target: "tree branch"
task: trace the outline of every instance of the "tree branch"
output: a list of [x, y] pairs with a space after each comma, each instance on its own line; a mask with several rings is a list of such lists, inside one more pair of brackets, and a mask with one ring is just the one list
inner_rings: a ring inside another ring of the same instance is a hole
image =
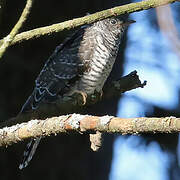
[[127, 75], [123, 77], [122, 77], [118, 80], [112, 82], [106, 85], [103, 89], [104, 94], [103, 98], [111, 98], [115, 96], [119, 96], [120, 94], [125, 92], [128, 91], [138, 88], [143, 88], [146, 84], [148, 82], [144, 81], [142, 84], [141, 82], [138, 75], [137, 76], [137, 71], [135, 71], [137, 70], [133, 71]]
[[44, 136], [56, 135], [60, 133], [65, 133], [73, 131], [76, 131], [80, 133], [89, 132], [94, 132], [98, 131], [106, 133], [113, 133], [128, 134], [151, 133], [171, 133], [180, 132], [180, 118], [171, 117], [159, 118], [147, 118], [143, 117], [139, 118], [120, 118], [109, 116], [104, 116], [100, 117], [96, 116], [81, 115], [77, 114], [71, 114], [73, 115], [60, 116], [58, 117], [48, 118], [44, 120], [32, 120], [27, 123], [18, 124], [11, 127], [0, 129], [0, 146], [6, 146], [31, 138], [35, 138], [40, 136]]
[[[49, 26], [38, 28], [28, 31], [17, 34], [10, 44], [10, 45], [14, 45], [14, 44], [23, 42], [24, 41], [36, 38], [38, 38], [45, 35], [50, 35], [64, 30], [68, 30], [73, 28], [78, 27], [85, 24], [89, 24], [94, 22], [100, 20], [110, 17], [114, 16], [121, 15], [129, 13], [137, 12], [142, 10], [146, 10], [152, 8], [153, 8], [171, 3], [173, 3], [177, 1], [178, 0], [148, 0], [144, 1], [135, 3], [131, 3], [126, 5], [120, 6], [105, 10], [89, 15], [79, 18], [74, 18], [76, 19], [66, 21], [61, 23], [54, 24]], [[2, 39], [0, 42], [1, 45], [2, 41]]]
[[[60, 116], [58, 115], [68, 114], [80, 111], [84, 106], [87, 106], [94, 104], [101, 100], [101, 94], [96, 93], [87, 97], [85, 105], [83, 103], [83, 99], [81, 95], [82, 94], [75, 93], [74, 95], [70, 96], [59, 97], [59, 99], [53, 103], [45, 104], [40, 105], [38, 109], [28, 112], [19, 114], [18, 116], [9, 120], [5, 121], [0, 124], [0, 128], [14, 125], [18, 123], [26, 122], [32, 119], [44, 119], [49, 117]], [[136, 71], [134, 71], [129, 74], [128, 75], [123, 77], [116, 81], [114, 81], [106, 88], [104, 92], [105, 92], [102, 98], [110, 98], [113, 96], [118, 96], [123, 92], [131, 90], [139, 87], [143, 88], [146, 84], [146, 81], [142, 84], [138, 76]]]
[[28, 15], [29, 15], [31, 7], [32, 7], [33, 1], [34, 0], [27, 0], [26, 6], [25, 7], [18, 21], [11, 31], [8, 36], [6, 36], [2, 41], [1, 39], [0, 54], [0, 58], [2, 57], [6, 50], [10, 45], [11, 43], [14, 39], [14, 38], [19, 31], [23, 24], [26, 20]]

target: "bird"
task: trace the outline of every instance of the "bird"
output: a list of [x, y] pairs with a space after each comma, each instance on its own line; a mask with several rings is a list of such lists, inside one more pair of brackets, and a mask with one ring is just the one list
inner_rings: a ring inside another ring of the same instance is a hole
[[[33, 91], [25, 103], [22, 107], [20, 113], [31, 111], [37, 109], [41, 104], [55, 101], [60, 96], [70, 95], [76, 91], [81, 92], [86, 95], [92, 94], [96, 91], [97, 92], [101, 92], [105, 82], [107, 79], [111, 71], [117, 55], [118, 53], [120, 43], [124, 32], [130, 24], [136, 22], [133, 20], [124, 20], [117, 16], [105, 19], [89, 24], [83, 25], [70, 36], [65, 39], [64, 42], [57, 46], [52, 54], [48, 59], [40, 73], [35, 81], [35, 86]], [[23, 155], [22, 163], [19, 165], [19, 169], [23, 169], [28, 165], [32, 158], [41, 139], [41, 137], [33, 139], [28, 143]]]

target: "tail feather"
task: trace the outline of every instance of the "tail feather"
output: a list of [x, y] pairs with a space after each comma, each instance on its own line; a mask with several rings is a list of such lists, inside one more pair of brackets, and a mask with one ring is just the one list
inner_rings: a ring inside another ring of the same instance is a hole
[[34, 139], [33, 139], [28, 143], [23, 155], [23, 159], [21, 164], [19, 165], [19, 169], [23, 169], [23, 168], [27, 167], [32, 158], [34, 154], [41, 139], [41, 136], [40, 138]]

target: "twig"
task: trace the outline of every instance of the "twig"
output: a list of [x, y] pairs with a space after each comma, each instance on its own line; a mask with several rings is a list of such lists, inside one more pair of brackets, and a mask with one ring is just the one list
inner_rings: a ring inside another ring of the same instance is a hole
[[[116, 7], [102, 11], [89, 15], [79, 18], [74, 18], [76, 19], [66, 21], [61, 23], [54, 24], [49, 26], [38, 28], [28, 31], [18, 34], [15, 37], [11, 43], [11, 45], [13, 45], [17, 43], [20, 43], [24, 41], [36, 38], [38, 38], [45, 35], [50, 35], [64, 30], [68, 30], [73, 28], [78, 27], [85, 24], [89, 24], [94, 22], [100, 20], [110, 17], [114, 16], [121, 15], [128, 13], [131, 13], [143, 10], [147, 10], [148, 9], [153, 8], [171, 3], [173, 3], [177, 1], [178, 0], [148, 0], [144, 1], [135, 3], [131, 3], [126, 5]], [[2, 39], [0, 42], [1, 43]]]
[[95, 134], [90, 134], [89, 136], [91, 137], [89, 137], [91, 145], [91, 149], [94, 151], [98, 151], [102, 145], [102, 133], [98, 131], [97, 130]]
[[112, 98], [113, 96], [117, 96], [121, 94], [122, 93], [129, 91], [133, 89], [140, 88], [140, 87], [143, 88], [146, 84], [148, 82], [144, 81], [142, 84], [141, 82], [138, 75], [137, 76], [137, 72], [136, 70], [132, 72], [125, 76], [124, 76], [118, 80], [112, 82], [105, 86], [103, 90], [104, 94], [103, 98]]
[[23, 24], [26, 20], [32, 6], [33, 0], [27, 0], [26, 6], [25, 7], [21, 15], [21, 16], [16, 24], [11, 31], [8, 36], [5, 37], [2, 41], [2, 43], [0, 47], [0, 58], [2, 57], [6, 50], [10, 45], [16, 35], [19, 31]]
[[[160, 7], [156, 8], [156, 11], [158, 23], [162, 32], [169, 41], [169, 42], [173, 48], [174, 52], [175, 50], [176, 56], [177, 54], [180, 60], [180, 39], [178, 33], [178, 31], [175, 25], [175, 23], [173, 19], [173, 15], [172, 10], [170, 6], [171, 5], [166, 5], [168, 6]], [[164, 18], [165, 17], [167, 18]]]
[[171, 117], [159, 118], [147, 118], [143, 117], [139, 118], [118, 118], [110, 116], [104, 116], [100, 117], [96, 116], [81, 115], [77, 114], [70, 115], [62, 116], [57, 117], [49, 118], [45, 120], [32, 120], [27, 123], [18, 124], [14, 126], [7, 128], [0, 129], [0, 146], [6, 146], [31, 138], [35, 138], [41, 136], [46, 136], [55, 135], [59, 133], [65, 133], [75, 131], [82, 133], [87, 132], [94, 132], [98, 131], [106, 133], [113, 133], [128, 134], [151, 133], [171, 133], [180, 132], [180, 118]]

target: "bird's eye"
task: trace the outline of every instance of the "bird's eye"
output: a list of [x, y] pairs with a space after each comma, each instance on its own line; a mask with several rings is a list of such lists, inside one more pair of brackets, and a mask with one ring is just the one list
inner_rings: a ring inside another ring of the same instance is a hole
[[109, 22], [114, 25], [115, 24], [118, 22], [114, 19], [113, 19]]

